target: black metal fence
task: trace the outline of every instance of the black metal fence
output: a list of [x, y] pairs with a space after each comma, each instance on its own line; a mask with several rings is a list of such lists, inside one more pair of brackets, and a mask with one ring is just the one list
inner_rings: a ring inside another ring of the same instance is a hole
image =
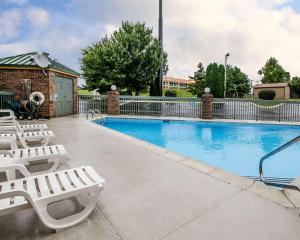
[[184, 117], [193, 118], [201, 118], [202, 114], [202, 106], [201, 99], [193, 98], [185, 98], [163, 97], [140, 97], [124, 96], [120, 96], [120, 113], [124, 115], [133, 115], [156, 116]]
[[228, 119], [264, 121], [269, 121], [300, 122], [300, 102], [287, 101], [263, 100], [239, 99], [213, 99], [213, 118], [220, 119]]
[[0, 91], [0, 109], [6, 108], [5, 107], [5, 101], [8, 101], [15, 100], [15, 93], [13, 92], [4, 91]]
[[91, 110], [97, 109], [98, 110], [102, 113], [107, 113], [107, 96], [105, 95], [95, 95], [97, 96], [91, 95], [79, 95], [78, 98], [78, 113], [80, 114], [84, 114]]
[[[294, 101], [276, 101], [245, 99], [213, 99], [212, 108], [212, 114], [214, 119], [224, 119], [266, 121], [299, 122], [300, 122], [300, 102]], [[195, 98], [183, 98], [161, 97], [122, 96], [120, 96], [120, 112], [122, 115], [153, 116], [166, 116], [177, 117], [200, 118], [202, 117], [202, 104], [201, 99]], [[85, 113], [92, 109], [97, 109], [102, 113], [107, 113], [107, 96], [103, 95], [99, 96], [83, 95], [78, 96], [78, 113]]]

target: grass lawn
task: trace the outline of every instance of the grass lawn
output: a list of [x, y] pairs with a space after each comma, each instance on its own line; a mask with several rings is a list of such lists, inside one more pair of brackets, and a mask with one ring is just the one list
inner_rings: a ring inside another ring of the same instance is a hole
[[274, 106], [279, 104], [283, 101], [268, 100], [255, 100], [254, 103], [258, 104], [256, 105], [265, 106]]
[[[186, 90], [178, 89], [176, 89], [177, 97], [195, 97], [195, 96], [191, 94], [191, 93]], [[78, 89], [78, 95], [92, 95], [92, 91], [85, 90], [81, 89]], [[144, 92], [146, 93], [141, 93], [140, 96], [149, 96], [149, 92]], [[166, 91], [163, 91], [163, 95], [165, 92]]]
[[297, 102], [299, 102], [300, 100], [300, 99], [296, 99], [284, 100], [260, 100], [258, 99], [253, 102], [255, 103], [262, 106], [273, 106], [277, 105], [281, 103]]
[[92, 91], [80, 89], [78, 89], [78, 95], [92, 95]]
[[195, 97], [193, 94], [186, 90], [181, 89], [177, 89], [175, 90], [177, 94], [177, 97]]
[[[177, 97], [195, 97], [194, 95], [186, 90], [180, 89], [175, 89], [176, 93], [177, 93]], [[141, 93], [140, 96], [149, 96], [149, 92], [144, 92], [146, 93]], [[165, 90], [163, 90], [163, 95], [165, 95]]]

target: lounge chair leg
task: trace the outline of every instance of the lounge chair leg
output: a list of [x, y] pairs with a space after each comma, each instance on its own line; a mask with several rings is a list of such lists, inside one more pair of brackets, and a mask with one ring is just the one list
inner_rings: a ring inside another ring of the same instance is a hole
[[44, 174], [54, 172], [56, 170], [57, 170], [58, 167], [61, 161], [59, 160], [61, 159], [55, 159], [53, 162], [52, 166], [48, 169], [44, 171], [35, 172], [31, 172], [31, 175], [34, 175], [32, 176], [37, 175]]
[[8, 169], [10, 170], [6, 170], [6, 176], [8, 181], [15, 180], [16, 178], [16, 173], [14, 169]]
[[53, 233], [58, 233], [64, 231], [62, 230], [66, 230], [62, 228], [60, 229], [52, 229], [53, 231]]
[[29, 146], [25, 140], [24, 138], [20, 137], [18, 137], [21, 144], [23, 148], [29, 148]]
[[[95, 208], [98, 197], [101, 191], [101, 190], [98, 186], [97, 188], [90, 191], [88, 191], [90, 197], [89, 201], [86, 206], [85, 209], [80, 212], [58, 220], [51, 217], [48, 212], [47, 209], [47, 205], [51, 203], [52, 202], [41, 201], [37, 203], [33, 204], [34, 207], [38, 215], [43, 223], [49, 228], [57, 230], [67, 228], [77, 224], [81, 222], [88, 217]], [[56, 201], [63, 200], [67, 198], [62, 198], [64, 199], [56, 199]], [[70, 195], [68, 198], [71, 197]]]
[[50, 139], [51, 138], [47, 137], [43, 139], [41, 139], [41, 146], [47, 146], [49, 144], [50, 140]]
[[[68, 228], [61, 228], [59, 229], [52, 229], [53, 231], [53, 233], [59, 233], [65, 230], [66, 229]], [[77, 224], [80, 224], [85, 223], [89, 220], [86, 218], [84, 219]]]

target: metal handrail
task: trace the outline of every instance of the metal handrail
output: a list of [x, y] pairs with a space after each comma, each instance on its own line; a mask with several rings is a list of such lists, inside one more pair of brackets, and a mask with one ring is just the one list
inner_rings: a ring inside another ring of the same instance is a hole
[[94, 110], [89, 110], [86, 114], [86, 118], [88, 121], [89, 117], [89, 113], [93, 114], [92, 115], [92, 117], [93, 119], [96, 113], [95, 114]]
[[300, 188], [294, 185], [281, 183], [277, 183], [271, 182], [266, 179], [263, 174], [263, 163], [265, 160], [278, 153], [294, 144], [300, 141], [300, 136], [298, 136], [287, 143], [279, 147], [271, 152], [260, 159], [259, 166], [259, 172], [261, 181], [268, 185], [281, 188], [285, 188], [289, 189], [296, 190], [300, 191]]
[[86, 115], [86, 118], [88, 121], [89, 117], [89, 113], [93, 114], [92, 115], [92, 118], [94, 118], [94, 115], [97, 119], [97, 121], [98, 121], [102, 120], [101, 125], [103, 125], [105, 121], [105, 119], [101, 113], [98, 109], [92, 109], [94, 110], [89, 110]]
[[94, 109], [94, 111], [96, 115], [98, 118], [97, 119], [98, 121], [102, 120], [101, 125], [103, 125], [105, 121], [105, 119], [101, 113], [100, 110], [96, 109]]

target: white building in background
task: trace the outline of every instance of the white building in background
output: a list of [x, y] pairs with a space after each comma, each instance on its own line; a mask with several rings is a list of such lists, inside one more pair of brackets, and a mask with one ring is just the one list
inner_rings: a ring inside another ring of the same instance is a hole
[[196, 81], [189, 79], [181, 79], [173, 77], [169, 77], [165, 76], [163, 80], [163, 88], [164, 90], [173, 89], [187, 89], [189, 86], [190, 85], [194, 83]]

